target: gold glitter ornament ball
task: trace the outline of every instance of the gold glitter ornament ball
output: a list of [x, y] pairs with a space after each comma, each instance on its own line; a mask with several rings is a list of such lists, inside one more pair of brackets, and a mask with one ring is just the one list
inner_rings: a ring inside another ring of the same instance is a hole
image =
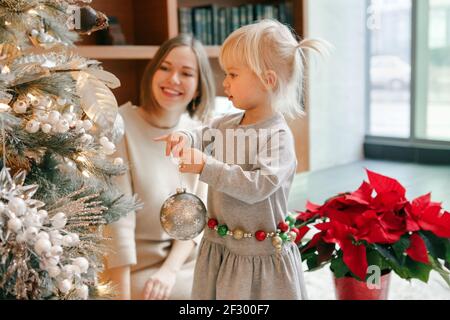
[[160, 219], [163, 229], [173, 238], [179, 240], [191, 240], [200, 234], [204, 228], [206, 223], [206, 217], [207, 213], [206, 208], [202, 200], [195, 195], [187, 192], [183, 189], [177, 189], [177, 193], [169, 197], [162, 205], [160, 213]]

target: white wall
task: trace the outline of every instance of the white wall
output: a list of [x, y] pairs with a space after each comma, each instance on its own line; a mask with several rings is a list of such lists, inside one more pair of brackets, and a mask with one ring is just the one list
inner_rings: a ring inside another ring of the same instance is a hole
[[352, 162], [363, 159], [363, 145], [365, 130], [365, 51], [366, 46], [365, 31], [365, 0], [309, 0], [307, 7], [307, 37], [320, 37], [330, 42], [334, 47], [330, 56], [324, 59], [311, 57], [310, 72], [309, 110], [310, 120], [310, 170], [315, 170]]

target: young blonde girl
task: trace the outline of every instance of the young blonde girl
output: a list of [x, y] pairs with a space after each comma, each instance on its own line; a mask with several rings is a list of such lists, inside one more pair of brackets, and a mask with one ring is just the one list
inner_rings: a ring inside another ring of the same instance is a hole
[[[160, 209], [164, 201], [179, 185], [179, 172], [171, 160], [162, 155], [162, 145], [155, 143], [151, 139], [176, 130], [201, 125], [199, 121], [193, 120], [205, 118], [212, 109], [215, 93], [214, 80], [206, 52], [200, 42], [194, 39], [191, 35], [182, 34], [164, 42], [145, 69], [141, 83], [141, 99], [139, 107], [128, 104], [121, 107], [120, 112], [126, 125], [126, 133], [122, 142], [118, 147], [118, 156], [122, 157], [130, 166], [130, 172], [116, 181], [124, 193], [131, 194], [137, 193], [145, 206], [138, 213], [132, 212], [106, 228], [106, 235], [112, 239], [108, 244], [112, 247], [106, 258], [107, 272], [104, 276], [114, 283], [119, 299], [190, 299], [198, 238], [193, 241], [183, 241], [171, 239], [160, 226]], [[184, 176], [183, 186], [189, 191], [205, 199], [207, 186], [199, 181], [196, 175]], [[153, 165], [154, 171], [147, 170], [149, 162]]]
[[180, 158], [180, 172], [200, 173], [200, 180], [208, 184], [208, 223], [199, 251], [194, 274], [192, 299], [307, 299], [299, 251], [295, 243], [296, 233], [290, 226], [291, 219], [288, 215], [287, 200], [297, 165], [292, 134], [283, 116], [294, 117], [302, 114], [301, 102], [304, 52], [306, 48], [318, 49], [318, 42], [311, 40], [298, 42], [287, 26], [272, 20], [264, 20], [241, 28], [232, 33], [223, 44], [220, 55], [220, 64], [227, 74], [223, 83], [225, 92], [234, 105], [245, 112], [225, 116], [214, 120], [211, 125], [192, 131], [180, 131], [155, 139], [166, 142], [166, 155], [172, 153]]

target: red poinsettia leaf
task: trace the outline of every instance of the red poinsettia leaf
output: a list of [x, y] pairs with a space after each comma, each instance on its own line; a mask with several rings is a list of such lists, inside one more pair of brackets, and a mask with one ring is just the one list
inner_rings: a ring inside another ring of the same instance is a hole
[[361, 281], [364, 281], [367, 273], [368, 264], [366, 256], [366, 247], [363, 245], [354, 245], [350, 240], [346, 240], [341, 243], [341, 248], [343, 252], [343, 260], [352, 273], [359, 277]]
[[306, 221], [311, 219], [315, 216], [319, 214], [314, 212], [308, 211], [305, 212], [298, 212], [300, 213], [296, 216], [296, 220], [302, 221]]
[[356, 226], [358, 229], [361, 228], [366, 225], [372, 221], [374, 221], [378, 222], [378, 216], [375, 210], [366, 210], [360, 215], [356, 217], [354, 221]]
[[307, 201], [306, 206], [306, 210], [313, 212], [318, 212], [319, 208], [320, 210], [321, 205], [315, 204], [309, 201]]
[[416, 261], [428, 264], [429, 262], [426, 245], [422, 238], [416, 233], [413, 233], [409, 239], [410, 240], [410, 244], [409, 248], [405, 251], [408, 256], [412, 259]]
[[376, 208], [381, 211], [395, 210], [401, 207], [405, 204], [404, 198], [401, 194], [396, 191], [388, 191], [386, 192], [377, 194], [377, 195], [371, 203], [373, 208]]
[[398, 193], [399, 194], [403, 197], [405, 196], [405, 188], [396, 180], [391, 178], [374, 172], [367, 169], [366, 170], [371, 185], [375, 190], [378, 193], [376, 194], [380, 194], [393, 191]]
[[437, 206], [441, 208], [442, 210], [442, 202], [434, 202], [430, 201], [430, 206]]
[[314, 225], [315, 228], [322, 231], [325, 231], [331, 228], [332, 226], [331, 222], [323, 222], [325, 223], [321, 223]]
[[320, 217], [322, 214], [321, 209], [322, 211], [322, 206], [313, 203], [309, 201], [307, 201], [306, 206], [306, 210], [304, 211], [294, 211], [299, 214], [296, 216], [296, 220], [305, 221], [309, 220], [315, 217], [315, 216]]
[[440, 237], [446, 238], [450, 238], [450, 213], [446, 212], [442, 214], [440, 212], [440, 206], [436, 205], [435, 206], [431, 206], [425, 209], [422, 215], [420, 220], [418, 222], [419, 226], [424, 230], [431, 231], [436, 235]]
[[291, 231], [295, 232], [297, 235], [295, 241], [295, 243], [298, 243], [303, 239], [304, 235], [311, 229], [307, 226], [304, 226], [299, 229], [295, 228], [292, 228]]
[[373, 190], [372, 186], [366, 182], [364, 181], [358, 189], [345, 197], [347, 201], [348, 200], [352, 200], [358, 203], [363, 204], [368, 204], [371, 202]]
[[429, 193], [424, 195], [423, 195], [416, 198], [411, 202], [412, 206], [415, 210], [419, 210], [422, 211], [430, 204], [431, 198], [431, 193]]
[[396, 231], [400, 231], [403, 233], [407, 232], [406, 231], [406, 222], [404, 217], [402, 216], [397, 215], [392, 211], [387, 211], [380, 215], [379, 220], [381, 225], [385, 230], [394, 232]]
[[427, 214], [434, 213], [432, 214], [437, 215], [442, 209], [441, 203], [433, 202], [431, 200], [431, 195], [432, 194], [428, 193], [413, 200], [410, 205], [406, 205], [407, 212], [410, 217], [416, 221], [418, 221], [422, 219], [422, 215], [424, 214], [424, 211], [431, 207], [433, 208], [431, 212], [427, 212]]
[[340, 245], [340, 242], [348, 239], [352, 238], [356, 231], [354, 228], [349, 227], [349, 226], [334, 220], [330, 221], [329, 225], [327, 228], [326, 233], [323, 237], [323, 241], [330, 243], [336, 243]]
[[306, 246], [301, 251], [302, 253], [316, 246], [317, 244], [322, 238], [324, 234], [324, 232], [318, 232], [320, 233], [316, 233]]
[[346, 198], [346, 195], [345, 194], [342, 194], [335, 196], [327, 200], [326, 201], [322, 207], [320, 208], [320, 212], [324, 213], [322, 214], [325, 215], [326, 215], [327, 210], [331, 208], [339, 209], [345, 207], [348, 201], [344, 198]]
[[332, 208], [327, 209], [326, 216], [330, 218], [331, 221], [337, 221], [346, 225], [351, 226], [355, 224], [355, 220], [359, 218], [362, 214], [363, 212], [367, 211], [367, 207], [362, 205], [358, 205], [345, 208], [346, 209], [340, 209], [340, 210]]
[[370, 243], [375, 243], [386, 244], [393, 243], [397, 242], [404, 233], [403, 231], [392, 232], [385, 230], [378, 220], [372, 220], [359, 228], [357, 233], [354, 238], [357, 240], [365, 240]]
[[407, 217], [406, 215], [406, 231], [410, 232], [414, 232], [420, 230], [420, 227], [418, 223], [408, 215]]
[[420, 227], [418, 223], [418, 216], [414, 215], [413, 212], [413, 207], [412, 203], [408, 202], [405, 205], [404, 209], [406, 225], [406, 230], [409, 232], [414, 232], [420, 230]]
[[321, 231], [325, 233], [323, 237], [322, 236], [322, 241], [329, 244], [338, 244], [341, 248], [345, 247], [347, 242], [351, 243], [351, 239], [354, 238], [354, 233], [356, 233], [356, 230], [347, 226], [336, 221], [330, 222], [330, 227], [325, 231]]

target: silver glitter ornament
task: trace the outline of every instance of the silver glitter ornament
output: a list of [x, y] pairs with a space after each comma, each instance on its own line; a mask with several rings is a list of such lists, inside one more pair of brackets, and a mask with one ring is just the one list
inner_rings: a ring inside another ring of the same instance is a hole
[[169, 197], [162, 205], [160, 213], [160, 219], [163, 229], [173, 238], [179, 240], [191, 240], [200, 234], [203, 230], [206, 223], [206, 208], [202, 200], [195, 195], [187, 192], [183, 189], [177, 189], [177, 193]]

